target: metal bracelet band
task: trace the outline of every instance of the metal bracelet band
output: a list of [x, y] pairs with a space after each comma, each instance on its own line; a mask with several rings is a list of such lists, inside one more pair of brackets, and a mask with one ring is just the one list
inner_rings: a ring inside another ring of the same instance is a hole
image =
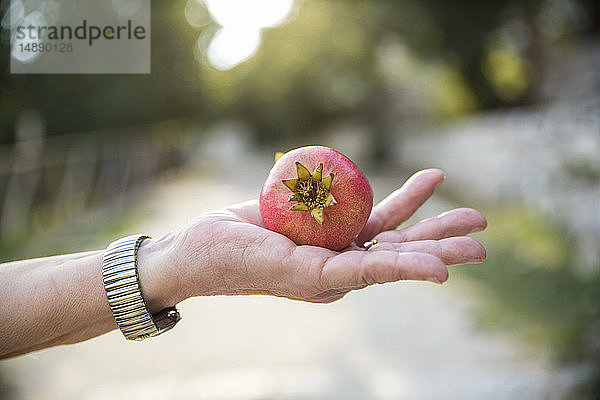
[[139, 234], [122, 238], [110, 244], [104, 252], [103, 261], [103, 280], [108, 302], [118, 326], [127, 340], [140, 340], [157, 335], [172, 328], [181, 319], [176, 307], [168, 307], [153, 315], [148, 312], [140, 288], [136, 261], [138, 249], [143, 240], [151, 236]]

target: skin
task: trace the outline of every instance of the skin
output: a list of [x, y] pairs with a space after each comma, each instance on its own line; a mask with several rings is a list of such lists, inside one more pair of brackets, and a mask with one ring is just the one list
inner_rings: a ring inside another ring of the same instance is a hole
[[[370, 184], [356, 165], [344, 155], [330, 148], [321, 146], [306, 146], [291, 151], [283, 155], [272, 168], [261, 191], [260, 202], [261, 214], [268, 229], [284, 234], [299, 244], [309, 244], [339, 251], [347, 247], [361, 231], [368, 220], [373, 204], [373, 194]], [[324, 225], [319, 225], [308, 211], [293, 211], [289, 209], [295, 202], [288, 201], [292, 192], [282, 184], [282, 179], [297, 178], [296, 160], [307, 168], [311, 174], [322, 162], [324, 177], [333, 172], [335, 175], [331, 184], [331, 193], [338, 203], [324, 209]]]
[[[351, 290], [361, 289], [373, 284], [405, 280], [426, 280], [442, 284], [448, 279], [447, 265], [482, 262], [486, 255], [484, 247], [475, 240], [464, 235], [486, 229], [486, 220], [478, 211], [467, 208], [456, 209], [399, 230], [394, 229], [411, 216], [431, 195], [445, 177], [440, 170], [430, 169], [415, 174], [400, 188], [375, 207], [366, 225], [355, 242], [340, 252], [312, 246], [298, 246], [288, 238], [264, 228], [257, 201], [247, 202], [215, 212], [203, 214], [181, 229], [158, 239], [148, 239], [143, 242], [138, 252], [138, 268], [141, 288], [149, 310], [153, 313], [193, 296], [265, 294], [318, 303], [329, 303], [340, 299]], [[107, 302], [101, 278], [102, 252], [96, 251], [13, 262], [0, 265], [0, 349], [0, 357], [6, 358], [56, 345], [80, 342], [115, 329], [116, 325]], [[366, 250], [358, 246], [370, 239], [377, 239], [378, 243]]]

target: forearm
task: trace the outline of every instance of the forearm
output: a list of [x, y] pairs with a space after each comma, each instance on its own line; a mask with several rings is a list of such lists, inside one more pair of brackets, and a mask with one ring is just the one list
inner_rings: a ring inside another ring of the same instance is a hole
[[[9, 357], [56, 345], [74, 343], [94, 337], [115, 329], [116, 325], [106, 298], [102, 277], [102, 251], [88, 252], [9, 263], [0, 265], [0, 357]], [[171, 249], [171, 236], [169, 235], [159, 240], [145, 239], [138, 252], [138, 270], [142, 292], [151, 313], [172, 305], [181, 300], [178, 292], [176, 280], [170, 272], [169, 253]]]

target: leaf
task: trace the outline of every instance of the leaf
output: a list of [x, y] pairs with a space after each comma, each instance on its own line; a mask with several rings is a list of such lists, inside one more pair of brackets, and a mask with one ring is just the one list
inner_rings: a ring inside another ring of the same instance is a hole
[[301, 163], [297, 162], [296, 161], [297, 170], [297, 174], [299, 179], [306, 180], [311, 178], [311, 175], [307, 168], [302, 165]]
[[280, 152], [276, 152], [274, 158], [274, 162], [276, 162], [286, 153]]
[[294, 192], [298, 183], [298, 179], [294, 179], [286, 179], [282, 180], [282, 183], [287, 187], [293, 192]]
[[322, 183], [324, 187], [328, 190], [330, 190], [331, 184], [334, 177], [334, 173], [330, 173], [330, 175], [322, 179]]
[[322, 178], [323, 165], [321, 162], [318, 167], [315, 170], [312, 175], [312, 179], [316, 182], [320, 182]]
[[327, 207], [332, 206], [337, 204], [337, 202], [331, 194], [331, 192], [327, 197], [325, 201], [325, 207]]
[[322, 225], [324, 222], [324, 214], [323, 209], [317, 208], [315, 208], [311, 210], [311, 213], [314, 218], [318, 223]]
[[307, 205], [303, 203], [299, 203], [294, 205], [290, 208], [290, 210], [295, 211], [309, 211], [309, 209]]

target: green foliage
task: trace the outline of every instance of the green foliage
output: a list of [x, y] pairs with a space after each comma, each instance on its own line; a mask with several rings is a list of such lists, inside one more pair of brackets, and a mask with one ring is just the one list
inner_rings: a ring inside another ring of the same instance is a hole
[[258, 135], [267, 140], [297, 137], [312, 131], [332, 120], [343, 115], [358, 113], [368, 105], [380, 85], [375, 70], [371, 31], [371, 26], [377, 22], [372, 16], [372, 7], [358, 4], [350, 6], [337, 2], [306, 2], [295, 20], [284, 27], [266, 32], [263, 46], [257, 55], [245, 63], [230, 71], [223, 72], [207, 69], [201, 76], [203, 91], [209, 95], [218, 112], [224, 116], [238, 114], [242, 119], [254, 122]]
[[[414, 117], [415, 109], [419, 117], [446, 118], [480, 109], [517, 104], [531, 97], [537, 83], [543, 49], [550, 45], [539, 16], [544, 12], [560, 19], [559, 35], [577, 34], [584, 14], [587, 27], [597, 27], [598, 11], [593, 2], [495, 1], [477, 2], [471, 1], [449, 2], [405, 0], [373, 2], [369, 1], [309, 0], [301, 2], [294, 18], [287, 24], [263, 32], [263, 42], [256, 56], [230, 71], [216, 71], [203, 60], [198, 45], [199, 37], [209, 38], [217, 27], [206, 14], [197, 26], [190, 25], [185, 16], [187, 0], [173, 2], [152, 1], [152, 75], [10, 75], [9, 70], [8, 31], [2, 30], [0, 60], [0, 143], [12, 142], [17, 114], [26, 109], [36, 109], [43, 114], [49, 135], [151, 123], [165, 119], [187, 119], [204, 123], [224, 118], [242, 119], [250, 124], [261, 140], [298, 140], [332, 122], [350, 116], [364, 121], [385, 138], [389, 116]], [[382, 70], [382, 54], [387, 42], [407, 49], [404, 62], [392, 65], [394, 80]], [[567, 5], [578, 12], [569, 20], [561, 10]], [[399, 97], [406, 105], [399, 108], [395, 105]], [[6, 10], [8, 2], [3, 2], [2, 11]]]
[[15, 122], [19, 113], [28, 109], [35, 109], [42, 113], [46, 123], [47, 135], [53, 135], [140, 125], [180, 117], [189, 117], [203, 113], [203, 97], [198, 95], [198, 88], [177, 77], [176, 70], [180, 64], [195, 65], [191, 50], [195, 42], [195, 31], [183, 20], [182, 2], [152, 2], [152, 75], [91, 74], [41, 75], [14, 75], [9, 72], [9, 55], [7, 31], [3, 29], [0, 55], [0, 143], [13, 141]]
[[481, 310], [482, 321], [487, 325], [504, 327], [523, 336], [533, 344], [546, 348], [560, 361], [587, 361], [600, 360], [599, 349], [591, 350], [594, 333], [600, 325], [600, 276], [582, 277], [573, 245], [565, 233], [545, 217], [524, 208], [511, 208], [487, 212], [489, 228], [482, 238], [488, 249], [488, 258], [483, 267], [462, 271], [467, 277], [475, 280], [487, 292]]

